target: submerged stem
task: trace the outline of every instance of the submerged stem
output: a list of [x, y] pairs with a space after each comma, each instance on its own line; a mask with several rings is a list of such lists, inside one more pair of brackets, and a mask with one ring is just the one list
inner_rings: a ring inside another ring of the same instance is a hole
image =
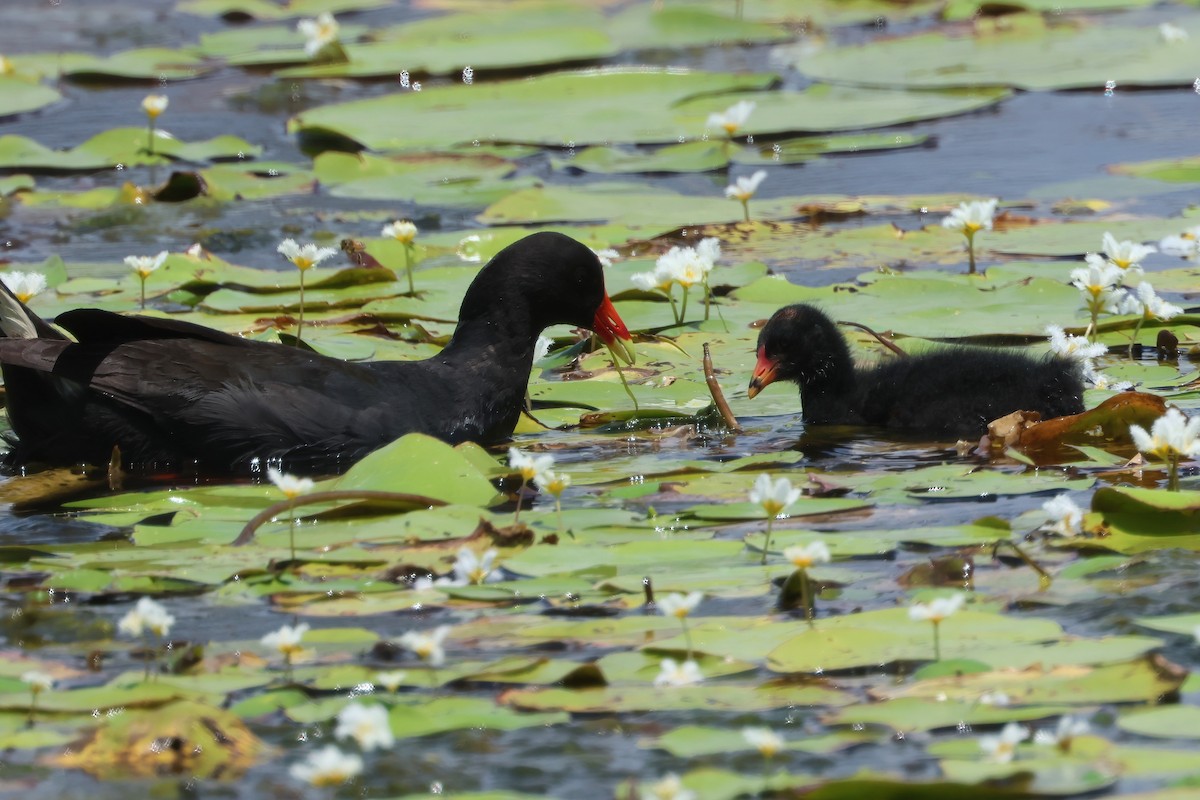
[[774, 520], [774, 516], [770, 516], [767, 521], [767, 526], [766, 535], [762, 551], [761, 564], [765, 565], [769, 548], [772, 533], [772, 529]]
[[299, 309], [296, 333], [296, 346], [300, 347], [302, 329], [304, 318], [304, 295], [305, 289], [304, 276], [305, 272], [301, 269], [300, 273], [299, 294]]

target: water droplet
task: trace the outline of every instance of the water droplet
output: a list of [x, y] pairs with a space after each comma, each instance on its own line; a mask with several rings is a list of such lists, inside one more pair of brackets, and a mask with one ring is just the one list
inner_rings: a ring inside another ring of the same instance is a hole
[[399, 81], [399, 85], [404, 88], [408, 88], [410, 84], [410, 78], [409, 74], [407, 70], [402, 70], [399, 75], [398, 79]]
[[469, 85], [473, 83], [474, 72], [471, 66], [466, 66], [462, 72], [462, 79], [464, 83]]
[[1194, 80], [1193, 87], [1194, 91], [1198, 94], [1200, 94], [1200, 76]]
[[245, 159], [245, 155], [243, 151], [238, 151], [237, 155], [236, 153], [236, 158], [239, 160], [243, 160]]
[[420, 82], [414, 81], [411, 86], [413, 92], [419, 92], [422, 90], [422, 86]]
[[118, 171], [122, 171], [126, 168], [125, 167], [123, 163], [118, 163], [114, 168]]
[[1114, 80], [1107, 80], [1105, 83], [1105, 90], [1104, 95], [1107, 97], [1112, 97], [1117, 86], [1117, 82]]
[[443, 793], [443, 785], [440, 781], [436, 781], [430, 784], [430, 793], [439, 795]]

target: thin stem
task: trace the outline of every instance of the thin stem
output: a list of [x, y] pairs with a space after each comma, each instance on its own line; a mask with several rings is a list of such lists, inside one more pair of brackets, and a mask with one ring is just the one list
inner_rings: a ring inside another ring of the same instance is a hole
[[708, 276], [705, 274], [703, 283], [704, 289], [704, 321], [708, 323], [708, 306], [709, 300], [712, 296], [712, 290], [708, 288]]
[[302, 329], [304, 318], [304, 298], [305, 286], [304, 279], [305, 271], [301, 269], [300, 273], [299, 296], [299, 309], [296, 336], [296, 347], [300, 346]]
[[156, 125], [154, 119], [148, 119], [148, 128], [147, 151], [152, 157], [154, 154], [154, 134]]
[[1128, 357], [1133, 358], [1133, 349], [1136, 344], [1141, 329], [1146, 319], [1144, 311], [1136, 323], [1131, 339], [1128, 352]]
[[556, 513], [558, 522], [558, 529], [561, 534], [564, 530], [563, 515], [562, 509], [561, 500], [558, 496], [555, 496]]
[[748, 198], [741, 201], [743, 207], [744, 215], [744, 222], [750, 222], [750, 218], [748, 206]]
[[1168, 491], [1179, 491], [1179, 466], [1180, 456], [1174, 452], [1167, 456], [1168, 474]]
[[933, 626], [933, 632], [935, 655], [935, 661], [941, 661], [940, 648], [940, 621], [935, 619], [931, 621]]
[[414, 281], [412, 271], [411, 254], [412, 246], [409, 244], [405, 244], [404, 248], [405, 254], [405, 264], [408, 278], [409, 292], [410, 295], [415, 294]]
[[140, 282], [140, 306], [143, 311], [145, 308], [145, 289], [146, 275], [142, 273], [138, 273]]
[[291, 560], [295, 561], [296, 557], [295, 552], [294, 536], [295, 526], [294, 503], [294, 498], [291, 498], [291, 503], [289, 506], [289, 533], [290, 555]]
[[671, 305], [674, 321], [677, 326], [680, 322], [680, 317], [673, 294], [673, 286], [669, 286], [666, 291], [666, 295]]
[[679, 320], [679, 324], [684, 324], [686, 320], [686, 313], [690, 287], [681, 285], [682, 287], [682, 296]]
[[[150, 669], [150, 663], [149, 659], [144, 659], [144, 681], [149, 683]], [[143, 644], [147, 648], [149, 648], [149, 639], [143, 630], [142, 638]]]
[[806, 619], [810, 627], [814, 627], [814, 616], [813, 601], [810, 584], [810, 580], [806, 570], [803, 568], [799, 568], [801, 579], [800, 583], [801, 603], [805, 611]]
[[774, 514], [767, 519], [767, 526], [766, 535], [762, 551], [761, 564], [765, 565], [769, 548], [771, 538], [774, 519]]
[[285, 669], [285, 680], [289, 683], [293, 682], [293, 674], [292, 655], [290, 651], [284, 653]]
[[518, 524], [520, 513], [522, 508], [523, 492], [526, 485], [526, 479], [522, 475], [522, 479], [517, 491], [517, 501], [514, 519], [514, 525]]
[[687, 648], [687, 660], [692, 660], [693, 656], [693, 647], [689, 629], [687, 624], [686, 617], [680, 617], [681, 625]]
[[618, 373], [620, 380], [625, 391], [633, 404], [635, 412], [640, 409], [637, 399], [631, 389], [620, 365], [619, 360], [612, 352], [610, 347], [610, 355], [614, 368]]
[[968, 274], [976, 274], [976, 261], [973, 244], [974, 238], [974, 231], [967, 231], [965, 235], [968, 243], [969, 265], [969, 270]]
[[31, 703], [27, 720], [27, 727], [34, 727], [37, 707], [38, 691], [34, 690], [31, 690]]

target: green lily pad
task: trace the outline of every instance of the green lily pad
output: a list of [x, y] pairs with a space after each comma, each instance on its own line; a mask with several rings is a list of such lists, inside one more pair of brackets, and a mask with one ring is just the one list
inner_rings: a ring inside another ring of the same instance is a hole
[[18, 76], [0, 74], [0, 116], [8, 116], [33, 111], [59, 101], [63, 96], [54, 89]]

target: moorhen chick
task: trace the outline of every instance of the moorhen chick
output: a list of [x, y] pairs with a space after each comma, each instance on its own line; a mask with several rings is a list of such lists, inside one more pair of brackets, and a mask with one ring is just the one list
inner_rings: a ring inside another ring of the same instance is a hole
[[565, 235], [540, 231], [504, 248], [479, 272], [466, 292], [452, 339], [437, 356], [421, 361], [347, 362], [295, 347], [254, 341], [182, 321], [83, 309], [65, 312], [55, 322], [77, 339], [73, 342], [6, 292], [0, 303], [0, 359], [7, 391], [8, 416], [18, 440], [10, 460], [53, 464], [108, 463], [114, 446], [119, 446], [125, 464], [145, 472], [194, 466], [205, 473], [244, 472], [257, 460], [302, 473], [337, 471], [406, 433], [420, 432], [454, 443], [468, 440], [487, 443], [510, 437], [522, 409], [537, 338], [548, 325], [565, 324], [591, 329], [632, 363], [629, 333], [606, 294], [601, 263], [589, 248]]
[[855, 368], [846, 342], [834, 323], [816, 307], [799, 304], [777, 310], [760, 332], [757, 347], [757, 363], [747, 391], [751, 398], [773, 381], [787, 381], [799, 384], [803, 421], [813, 424], [866, 425], [939, 434], [979, 436], [986, 432], [988, 422], [1018, 410], [1039, 411], [1043, 419], [1082, 412], [1083, 383], [1078, 362], [1055, 356], [1039, 358], [1015, 352], [981, 347], [951, 346], [929, 353], [891, 360], [869, 367]]

